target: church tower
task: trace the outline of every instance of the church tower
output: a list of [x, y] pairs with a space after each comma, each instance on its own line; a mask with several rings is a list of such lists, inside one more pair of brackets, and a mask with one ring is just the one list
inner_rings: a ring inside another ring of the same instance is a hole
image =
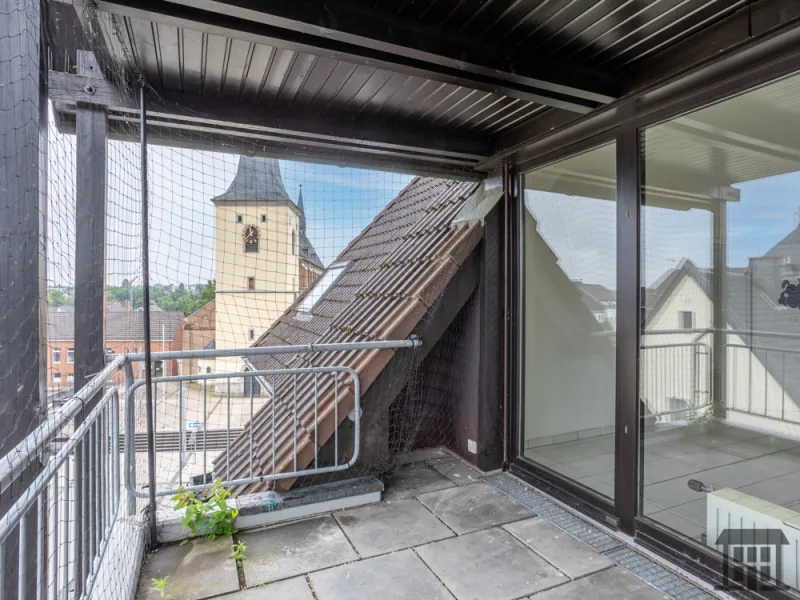
[[[215, 343], [217, 349], [248, 348], [285, 312], [301, 291], [301, 272], [322, 271], [321, 261], [306, 235], [302, 189], [296, 205], [291, 199], [284, 186], [278, 161], [270, 158], [241, 156], [235, 177], [226, 192], [211, 200], [216, 209], [216, 322]], [[215, 370], [226, 372], [242, 371], [244, 366], [240, 358], [217, 358]], [[243, 383], [231, 381], [232, 392], [244, 393]]]

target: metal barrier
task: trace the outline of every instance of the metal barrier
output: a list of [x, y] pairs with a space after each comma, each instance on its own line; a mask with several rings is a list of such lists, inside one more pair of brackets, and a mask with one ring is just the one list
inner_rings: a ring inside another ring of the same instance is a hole
[[665, 420], [708, 407], [711, 402], [711, 374], [712, 364], [710, 346], [702, 342], [695, 341], [682, 343], [641, 345], [642, 391], [642, 399], [650, 413], [647, 417]]
[[[71, 592], [78, 598], [88, 598], [91, 594], [120, 505], [120, 485], [119, 452], [115, 451], [119, 443], [119, 397], [117, 389], [111, 389], [100, 400], [56, 454], [43, 468], [31, 484], [0, 521], [0, 567], [5, 565], [6, 543], [10, 535], [18, 528], [18, 550], [17, 587], [19, 600], [26, 599], [30, 575], [35, 574], [36, 598], [67, 598]], [[76, 399], [63, 407], [52, 424], [48, 428], [48, 432], [55, 431], [78, 415], [84, 403]], [[35, 451], [44, 449], [49, 437], [33, 438], [26, 454], [17, 454], [19, 461], [7, 472], [20, 474], [19, 466], [37, 458]], [[35, 513], [36, 565], [27, 565], [28, 525], [34, 518]], [[85, 526], [71, 526], [70, 511], [70, 496], [71, 486], [74, 498], [81, 497], [81, 503], [72, 510]], [[4, 595], [4, 568], [0, 568], [0, 600]], [[45, 548], [55, 548], [46, 564]], [[66, 517], [62, 522], [58, 521], [60, 509]]]
[[[228, 383], [226, 396], [228, 421], [225, 450], [228, 462], [225, 472], [230, 473], [231, 431], [230, 417], [231, 409], [231, 379], [256, 378], [273, 379], [278, 376], [293, 376], [293, 381], [288, 398], [284, 397], [280, 401], [293, 407], [292, 446], [294, 468], [285, 472], [277, 472], [275, 463], [276, 449], [275, 420], [276, 401], [274, 384], [267, 390], [269, 397], [268, 403], [272, 408], [272, 473], [265, 475], [254, 475], [254, 427], [249, 428], [248, 451], [249, 477], [222, 480], [223, 487], [237, 486], [342, 471], [351, 467], [358, 461], [360, 448], [360, 379], [354, 370], [345, 366], [332, 366], [271, 370], [156, 377], [151, 379], [154, 386], [160, 383], [179, 383], [179, 445], [178, 486], [187, 491], [198, 491], [212, 487], [214, 482], [183, 486], [183, 474], [186, 449], [186, 397], [184, 393], [184, 382], [203, 381], [202, 425], [203, 437], [203, 461], [202, 474], [204, 481], [208, 470], [206, 459], [208, 420], [207, 415], [208, 381], [225, 379]], [[339, 431], [337, 426], [333, 431], [335, 451], [334, 466], [318, 467], [318, 423], [316, 416], [319, 407], [318, 374], [333, 374], [335, 378], [333, 407], [335, 423], [338, 423], [339, 374], [349, 375], [353, 383], [354, 407], [351, 416], [354, 423], [354, 454], [348, 461], [342, 464], [338, 463]], [[298, 393], [297, 377], [305, 375], [314, 375], [312, 403], [314, 412], [314, 467], [303, 469], [297, 469]], [[135, 454], [135, 436], [132, 428], [126, 427], [125, 446], [127, 491], [135, 498], [148, 498], [151, 493], [136, 490], [134, 463], [132, 459]], [[133, 423], [134, 393], [147, 383], [143, 378], [135, 381], [126, 388], [126, 423]], [[179, 492], [177, 487], [155, 490], [156, 497], [171, 496]], [[251, 422], [253, 417], [255, 396], [251, 385], [249, 397], [249, 413]]]

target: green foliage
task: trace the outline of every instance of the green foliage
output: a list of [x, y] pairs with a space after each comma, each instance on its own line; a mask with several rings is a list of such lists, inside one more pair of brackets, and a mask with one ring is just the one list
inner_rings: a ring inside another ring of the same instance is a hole
[[231, 535], [237, 531], [234, 527], [234, 521], [238, 514], [238, 509], [229, 507], [227, 500], [230, 496], [229, 492], [222, 487], [220, 478], [216, 478], [212, 488], [204, 493], [204, 497], [199, 497], [193, 492], [188, 492], [181, 486], [177, 495], [173, 497], [174, 506], [176, 510], [186, 508], [181, 518], [182, 524], [190, 530], [193, 535], [197, 535], [203, 530], [209, 540], [213, 540], [220, 536]]
[[241, 568], [244, 560], [246, 560], [245, 553], [247, 549], [247, 544], [242, 541], [238, 541], [233, 546], [233, 551], [229, 558], [234, 560], [239, 568]]
[[[211, 280], [197, 289], [189, 288], [182, 284], [171, 290], [165, 286], [153, 285], [150, 289], [150, 302], [162, 309], [170, 311], [181, 311], [188, 316], [215, 298], [216, 280]], [[110, 303], [116, 302], [122, 304], [130, 300], [132, 309], [142, 308], [143, 302], [143, 292], [141, 286], [124, 287], [106, 286], [106, 301]]]
[[168, 576], [160, 579], [152, 579], [153, 589], [159, 592], [159, 598], [162, 600], [177, 600], [177, 597], [169, 593], [167, 589], [168, 581]]
[[47, 290], [48, 306], [53, 307], [57, 307], [67, 305], [74, 305], [74, 296], [65, 294], [62, 290], [53, 288]]

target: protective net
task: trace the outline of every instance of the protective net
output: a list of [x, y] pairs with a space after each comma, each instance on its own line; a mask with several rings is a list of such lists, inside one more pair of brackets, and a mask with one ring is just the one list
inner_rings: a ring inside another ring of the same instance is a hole
[[[234, 495], [294, 489], [368, 474], [389, 480], [414, 449], [447, 447], [468, 457], [468, 442], [477, 438], [474, 403], [477, 399], [479, 253], [485, 252], [482, 218], [453, 222], [468, 213], [481, 184], [470, 179], [450, 180], [364, 166], [344, 155], [341, 164], [304, 161], [302, 147], [244, 131], [224, 132], [207, 124], [203, 111], [168, 102], [144, 81], [146, 93], [157, 107], [147, 116], [147, 227], [149, 274], [143, 270], [143, 172], [138, 108], [140, 84], [133, 56], [115, 56], [86, 22], [93, 10], [47, 5], [49, 28], [74, 36], [74, 47], [56, 46], [40, 28], [39, 4], [0, 2], [3, 80], [16, 90], [2, 99], [4, 181], [18, 184], [4, 193], [2, 224], [17, 223], [17, 235], [27, 235], [28, 295], [9, 295], [0, 321], [26, 323], [22, 308], [39, 308], [39, 355], [27, 350], [19, 359], [39, 364], [39, 401], [25, 402], [25, 382], [17, 393], [16, 421], [3, 440], [3, 566], [6, 597], [69, 598], [131, 598], [135, 593], [148, 539], [150, 477], [153, 473], [160, 520], [176, 519], [172, 497], [183, 486], [204, 486], [218, 477]], [[152, 354], [152, 423], [148, 423], [144, 352], [148, 339]], [[422, 347], [362, 348], [357, 344], [418, 339]], [[74, 75], [78, 80], [87, 103], [62, 99]], [[37, 79], [50, 74], [50, 101], [41, 100]], [[277, 348], [338, 343], [334, 351]], [[153, 433], [155, 471], [148, 464], [148, 432]], [[8, 367], [8, 382], [18, 386], [21, 369]], [[271, 347], [271, 353], [241, 351]], [[125, 34], [112, 28], [106, 38]]]

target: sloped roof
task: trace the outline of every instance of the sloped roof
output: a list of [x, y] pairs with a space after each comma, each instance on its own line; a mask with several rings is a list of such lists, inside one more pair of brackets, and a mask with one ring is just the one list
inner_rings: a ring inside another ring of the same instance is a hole
[[239, 160], [236, 174], [226, 192], [212, 199], [213, 203], [224, 201], [281, 201], [292, 202], [285, 188], [282, 178], [278, 159], [261, 157], [250, 157], [242, 155]]
[[[788, 333], [800, 335], [800, 321], [797, 309], [789, 309], [778, 304], [778, 298], [771, 297], [760, 287], [746, 269], [728, 268], [726, 276], [726, 315], [729, 326], [735, 330]], [[758, 348], [768, 347], [777, 350], [796, 350], [796, 340], [754, 335], [748, 337], [756, 348], [755, 357], [778, 382], [782, 381], [787, 396], [796, 403], [800, 401], [800, 355], [794, 354], [785, 355], [778, 351], [766, 352]], [[657, 300], [648, 311], [647, 322], [661, 309], [681, 281], [689, 276], [697, 282], [709, 299], [713, 297], [713, 278], [710, 270], [700, 268], [690, 260], [685, 259], [678, 268], [674, 269], [655, 290]], [[648, 289], [647, 296], [652, 292]]]
[[[130, 311], [112, 311], [106, 311], [106, 342], [123, 341], [143, 341], [143, 314], [142, 310]], [[151, 311], [150, 331], [152, 343], [162, 340], [162, 324], [164, 339], [168, 341], [172, 340], [185, 315], [180, 311]], [[75, 314], [60, 312], [50, 309], [48, 313], [48, 341], [74, 341], [74, 326]]]
[[[351, 266], [316, 307], [310, 318], [296, 319], [294, 310], [304, 295], [256, 342], [255, 346], [269, 346], [404, 339], [411, 333], [483, 236], [483, 227], [478, 223], [465, 227], [454, 227], [452, 221], [478, 184], [416, 177], [339, 256], [334, 263], [351, 262]], [[309, 378], [298, 379], [298, 468], [304, 468], [313, 458], [315, 419], [318, 424], [318, 444], [322, 446], [334, 430], [334, 391], [332, 381], [328, 377], [319, 379], [318, 393], [320, 400], [316, 416], [313, 403], [313, 381]], [[278, 355], [251, 357], [252, 367], [257, 370], [346, 364], [359, 373], [363, 395], [394, 355], [392, 349], [310, 355]], [[258, 432], [272, 432], [273, 402], [268, 401], [231, 446], [229, 474], [226, 454], [219, 455], [213, 464], [217, 474], [226, 480], [249, 477], [249, 426], [254, 428], [254, 474], [267, 474], [272, 470], [272, 442]], [[274, 406], [276, 438], [276, 471], [292, 468], [294, 399], [283, 395], [281, 390], [290, 390], [290, 375], [275, 379], [276, 399]], [[343, 420], [354, 404], [349, 378], [342, 377], [339, 383], [339, 420]], [[235, 493], [265, 490], [265, 484], [233, 489]]]

